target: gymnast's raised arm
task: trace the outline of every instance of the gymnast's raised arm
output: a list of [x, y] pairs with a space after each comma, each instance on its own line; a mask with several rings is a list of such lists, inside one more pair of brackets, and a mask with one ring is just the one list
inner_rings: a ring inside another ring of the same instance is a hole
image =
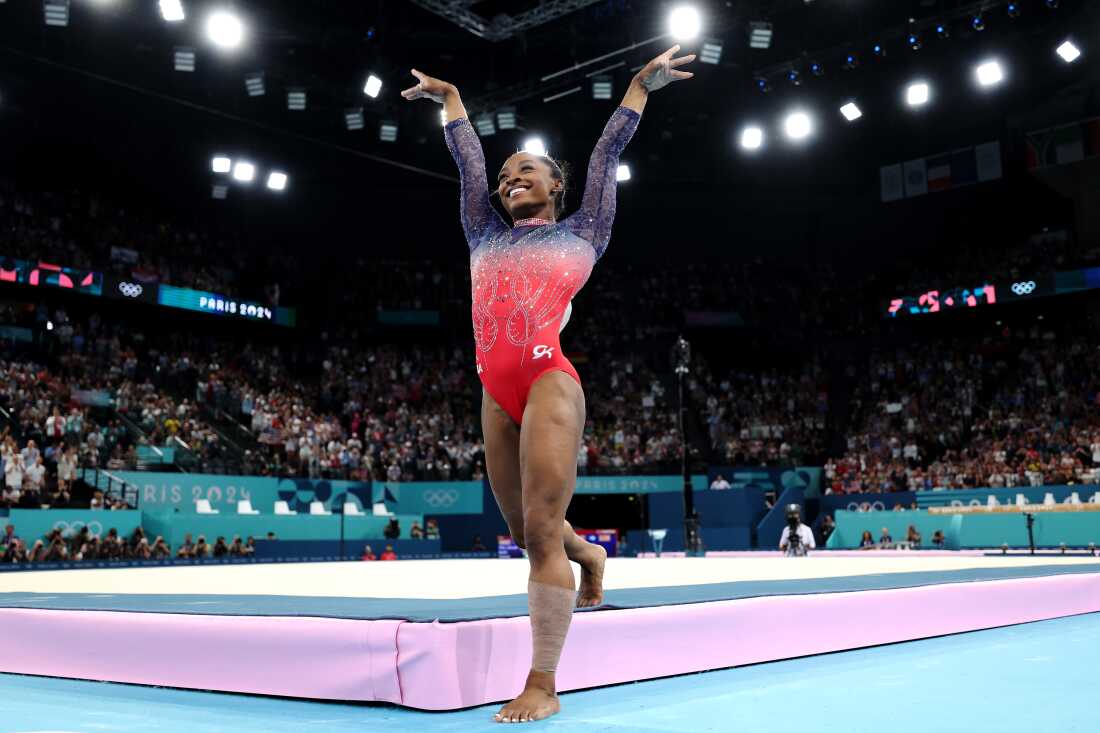
[[470, 250], [474, 249], [485, 239], [498, 231], [507, 229], [506, 224], [490, 203], [484, 154], [479, 140], [469, 120], [457, 88], [452, 84], [433, 78], [413, 69], [411, 73], [419, 80], [418, 84], [401, 92], [407, 101], [424, 98], [443, 104], [446, 117], [445, 134], [447, 145], [459, 169], [461, 186], [460, 201], [461, 221]]
[[619, 157], [636, 129], [649, 94], [675, 81], [692, 78], [692, 73], [675, 69], [695, 59], [694, 55], [677, 58], [672, 56], [681, 46], [676, 45], [651, 61], [633, 78], [621, 103], [606, 125], [595, 147], [589, 162], [584, 193], [580, 209], [567, 220], [572, 231], [578, 236], [591, 243], [598, 259], [603, 254], [609, 242], [616, 204], [616, 186]]

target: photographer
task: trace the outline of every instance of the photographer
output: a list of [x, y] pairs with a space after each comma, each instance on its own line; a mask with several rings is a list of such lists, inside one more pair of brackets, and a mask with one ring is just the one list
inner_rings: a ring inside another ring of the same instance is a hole
[[796, 504], [790, 504], [786, 508], [787, 525], [783, 528], [779, 545], [779, 550], [785, 552], [787, 556], [805, 556], [809, 550], [817, 548], [811, 529], [801, 522], [801, 515], [800, 506]]

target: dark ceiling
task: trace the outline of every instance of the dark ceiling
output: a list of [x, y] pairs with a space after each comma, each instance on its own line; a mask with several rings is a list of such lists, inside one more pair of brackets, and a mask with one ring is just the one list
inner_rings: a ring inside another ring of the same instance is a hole
[[[404, 102], [397, 93], [412, 82], [411, 65], [458, 84], [472, 112], [514, 100], [523, 128], [543, 135], [551, 152], [582, 171], [592, 144], [636, 67], [671, 44], [660, 37], [671, 3], [605, 0], [504, 41], [488, 42], [405, 0], [187, 1], [188, 20], [172, 26], [161, 21], [154, 0], [73, 0], [69, 27], [46, 28], [38, 0], [0, 1], [0, 137], [0, 161], [12, 176], [54, 185], [101, 186], [160, 205], [238, 221], [253, 237], [282, 244], [308, 242], [337, 252], [361, 244], [375, 250], [441, 248], [459, 236], [453, 165], [444, 148], [436, 105]], [[1097, 112], [1094, 94], [1100, 33], [1099, 2], [1063, 0], [1054, 12], [1040, 0], [1021, 0], [1022, 17], [1010, 21], [1001, 2], [987, 2], [985, 33], [967, 32], [968, 16], [952, 20], [950, 41], [925, 31], [919, 54], [906, 49], [902, 33], [960, 15], [973, 4], [943, 0], [760, 0], [753, 2], [699, 2], [707, 23], [705, 34], [725, 43], [720, 65], [695, 64], [696, 79], [660, 92], [650, 100], [642, 127], [623, 157], [634, 167], [634, 180], [621, 188], [618, 236], [648, 240], [676, 238], [691, 246], [759, 248], [830, 238], [841, 221], [846, 239], [874, 241], [890, 230], [921, 231], [901, 220], [929, 216], [912, 206], [885, 207], [878, 202], [878, 166], [1001, 138], [1010, 157], [1021, 130], [1044, 124], [1053, 99], [1069, 97], [1054, 113], [1068, 121]], [[214, 152], [250, 156], [263, 166], [285, 167], [292, 180], [286, 196], [234, 188], [225, 202], [211, 202], [209, 160]], [[798, 103], [819, 117], [814, 142], [797, 150], [778, 142], [751, 159], [736, 149], [736, 130], [751, 119], [773, 127], [784, 110]], [[201, 21], [210, 9], [229, 4], [243, 16], [250, 30], [247, 45], [235, 54], [216, 52], [201, 36]], [[969, 82], [970, 67], [980, 57], [994, 52], [1009, 64], [1009, 83], [996, 93], [978, 94]], [[916, 207], [994, 206], [1001, 195], [1031, 196], [1030, 182], [1008, 183], [949, 201], [955, 194]], [[918, 73], [938, 85], [931, 111], [915, 115], [899, 103], [900, 85]], [[613, 101], [592, 101], [584, 74], [617, 62]], [[765, 19], [774, 25], [775, 45], [764, 52], [746, 47], [747, 22]], [[1051, 49], [1068, 34], [1080, 38], [1087, 56], [1072, 68], [1058, 63]], [[490, 165], [517, 148], [524, 130], [483, 139]], [[859, 98], [867, 117], [847, 126], [835, 110], [847, 97]], [[176, 72], [171, 61], [176, 46], [196, 48], [196, 72]], [[469, 5], [487, 17], [533, 6], [490, 0]], [[287, 111], [285, 93], [292, 86], [308, 90], [308, 110]], [[344, 110], [363, 106], [366, 129], [353, 133], [344, 128]], [[385, 80], [381, 96], [373, 101], [360, 92], [368, 71]], [[248, 97], [243, 76], [263, 71], [267, 95]], [[381, 143], [376, 130], [383, 119], [399, 123], [398, 142]], [[609, 58], [541, 84], [541, 77], [606, 54]], [[802, 87], [786, 86], [779, 77], [793, 64], [806, 72]], [[862, 66], [850, 73], [839, 69], [845, 49], [861, 53]], [[772, 94], [759, 95], [752, 80], [764, 71], [774, 79]], [[867, 50], [877, 40], [887, 45], [888, 57], [874, 61]], [[579, 85], [582, 90], [549, 103], [543, 98]], [[821, 79], [808, 74], [812, 60], [826, 65]]]

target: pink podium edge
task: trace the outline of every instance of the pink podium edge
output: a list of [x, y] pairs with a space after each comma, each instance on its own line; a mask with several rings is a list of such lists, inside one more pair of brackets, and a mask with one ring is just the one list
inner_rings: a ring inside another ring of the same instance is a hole
[[[25, 674], [314, 699], [387, 702], [425, 710], [460, 709], [509, 699], [521, 689], [530, 659], [529, 620], [525, 617], [453, 623], [287, 617], [257, 617], [20, 609], [0, 609], [0, 628], [6, 629], [0, 671]], [[612, 611], [586, 612], [576, 614], [558, 673], [559, 689], [567, 691], [878, 645], [1100, 611], [1100, 572], [857, 592], [778, 596]]]

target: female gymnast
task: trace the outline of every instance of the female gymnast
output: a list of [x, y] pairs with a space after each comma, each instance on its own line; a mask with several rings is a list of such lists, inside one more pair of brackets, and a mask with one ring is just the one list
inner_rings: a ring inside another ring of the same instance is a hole
[[[406, 100], [430, 99], [445, 106], [445, 141], [459, 168], [461, 220], [471, 256], [472, 314], [478, 375], [483, 384], [482, 424], [490, 485], [515, 541], [527, 550], [530, 563], [528, 595], [533, 645], [531, 668], [522, 694], [495, 714], [498, 722], [525, 722], [545, 718], [559, 711], [555, 674], [574, 608], [601, 605], [605, 550], [578, 537], [564, 518], [575, 487], [578, 452], [585, 422], [585, 401], [577, 372], [561, 352], [559, 334], [569, 316], [571, 299], [583, 286], [609, 241], [614, 216], [618, 158], [636, 129], [650, 93], [693, 74], [677, 69], [695, 59], [694, 54], [674, 59], [678, 44], [648, 63], [633, 79], [625, 96], [607, 124], [590, 159], [581, 209], [562, 220], [567, 181], [557, 161], [520, 151], [506, 161], [496, 177], [496, 191], [513, 224], [509, 227], [490, 204], [484, 153], [455, 86], [412, 69], [419, 83], [401, 93]], [[581, 590], [576, 594], [570, 559], [582, 566]]]

